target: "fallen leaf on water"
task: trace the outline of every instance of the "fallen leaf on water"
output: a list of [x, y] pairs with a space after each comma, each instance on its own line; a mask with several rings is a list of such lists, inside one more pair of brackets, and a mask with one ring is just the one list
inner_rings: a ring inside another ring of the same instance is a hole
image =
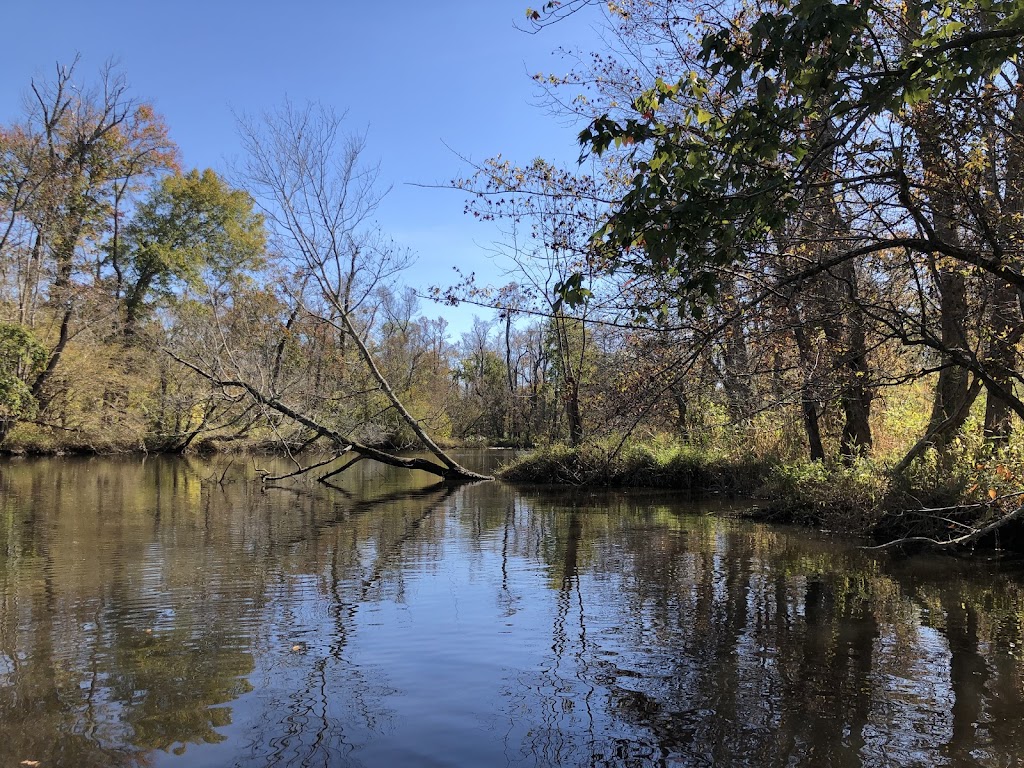
[[22, 766], [26, 766], [29, 768], [35, 768], [41, 765], [41, 761], [35, 760], [23, 760], [18, 764]]

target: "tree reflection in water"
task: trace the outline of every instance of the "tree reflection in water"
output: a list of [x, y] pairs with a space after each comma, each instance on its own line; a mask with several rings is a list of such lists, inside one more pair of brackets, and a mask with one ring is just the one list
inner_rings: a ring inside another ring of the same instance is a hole
[[342, 493], [302, 484], [262, 492], [240, 474], [224, 485], [202, 481], [221, 474], [202, 464], [163, 460], [11, 462], [0, 469], [0, 764], [39, 759], [46, 766], [180, 765], [835, 765], [1012, 765], [1023, 751], [1021, 628], [1024, 595], [1018, 565], [867, 555], [849, 544], [797, 531], [693, 515], [696, 508], [663, 496], [516, 491], [494, 483], [453, 490], [416, 477], [368, 469], [347, 481]]

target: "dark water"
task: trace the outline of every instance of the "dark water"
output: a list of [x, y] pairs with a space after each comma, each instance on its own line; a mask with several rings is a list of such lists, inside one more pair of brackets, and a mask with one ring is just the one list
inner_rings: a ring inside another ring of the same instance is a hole
[[0, 768], [37, 760], [41, 766], [641, 766], [1024, 765], [1024, 663], [1021, 659], [1024, 574], [1015, 566], [926, 558], [900, 562], [862, 552], [852, 544], [796, 530], [756, 526], [700, 515], [702, 508], [663, 496], [517, 492], [495, 482], [452, 491], [429, 487], [429, 478], [361, 465], [339, 492], [305, 484], [260, 492], [250, 464], [153, 459], [16, 461], [0, 465]]

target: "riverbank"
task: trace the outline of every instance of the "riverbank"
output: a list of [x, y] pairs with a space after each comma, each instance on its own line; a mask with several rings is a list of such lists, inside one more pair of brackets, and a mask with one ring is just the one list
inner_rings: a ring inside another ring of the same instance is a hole
[[986, 528], [1014, 513], [1021, 506], [1021, 467], [1014, 457], [992, 455], [983, 460], [947, 456], [941, 463], [935, 455], [927, 455], [899, 475], [885, 462], [861, 457], [849, 464], [778, 460], [697, 450], [681, 446], [629, 446], [620, 451], [590, 444], [579, 448], [552, 445], [519, 457], [499, 470], [499, 478], [513, 483], [677, 489], [688, 493], [726, 495], [756, 500], [742, 515], [753, 519], [777, 522], [790, 522], [867, 538], [883, 543], [912, 537], [914, 544], [931, 542], [944, 548], [957, 538], [972, 546], [978, 543], [1024, 549], [1024, 533], [1011, 526], [994, 525], [991, 536]]
[[[243, 439], [209, 438], [185, 441], [176, 440], [131, 442], [122, 440], [82, 439], [71, 436], [64, 439], [54, 439], [33, 436], [30, 440], [17, 439], [7, 441], [0, 449], [0, 457], [36, 457], [87, 456], [180, 455], [247, 454], [278, 454], [286, 452], [280, 442], [273, 439], [247, 438]], [[289, 450], [301, 450], [302, 445], [288, 445]]]
[[[325, 451], [325, 441], [307, 432], [293, 432], [288, 435], [263, 427], [232, 433], [225, 430], [206, 429], [174, 434], [164, 434], [141, 430], [135, 431], [69, 428], [47, 423], [25, 422], [17, 425], [0, 446], [0, 457], [116, 456], [145, 455], [192, 455], [239, 454], [278, 455]], [[353, 437], [368, 447], [391, 452], [417, 451], [417, 442], [401, 430], [393, 431], [367, 430]], [[479, 438], [460, 439], [434, 435], [433, 440], [444, 450], [468, 448], [495, 447]]]
[[[935, 454], [927, 454], [902, 473], [894, 473], [892, 460], [861, 458], [849, 464], [813, 462], [758, 455], [739, 449], [732, 453], [656, 441], [648, 444], [630, 444], [618, 451], [616, 445], [591, 443], [577, 449], [556, 445], [532, 450], [498, 469], [498, 478], [516, 484], [679, 490], [688, 494], [752, 499], [752, 503], [736, 514], [757, 521], [792, 523], [871, 539], [881, 544], [909, 538], [915, 543], [950, 548], [993, 546], [1024, 551], [1024, 529], [1015, 518], [1024, 518], [1022, 483], [1024, 464], [1014, 452], [948, 455], [940, 462]], [[279, 441], [251, 437], [243, 440], [224, 440], [212, 436], [190, 442], [186, 450], [124, 444], [64, 442], [7, 445], [0, 454], [9, 457], [186, 454], [205, 456], [222, 455], [282, 455], [286, 450]], [[311, 450], [309, 444], [289, 444], [286, 449], [294, 453]], [[445, 448], [484, 447], [478, 443], [468, 446], [445, 440]], [[386, 442], [374, 447], [392, 451], [405, 449]]]

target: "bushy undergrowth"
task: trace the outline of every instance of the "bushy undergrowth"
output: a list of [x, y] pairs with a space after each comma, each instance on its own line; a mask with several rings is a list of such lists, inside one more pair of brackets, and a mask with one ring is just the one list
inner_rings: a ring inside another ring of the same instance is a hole
[[756, 495], [765, 500], [766, 515], [823, 526], [831, 529], [862, 533], [869, 532], [879, 524], [892, 492], [892, 481], [881, 466], [867, 459], [858, 459], [850, 465], [830, 465], [820, 462], [805, 461], [774, 465]]
[[655, 441], [648, 443], [633, 443], [617, 451], [613, 443], [590, 443], [578, 448], [556, 445], [543, 447], [515, 460], [501, 470], [501, 478], [511, 481], [544, 484], [594, 485], [616, 487], [674, 488], [718, 493], [749, 494], [759, 486], [769, 468], [766, 463], [748, 457], [738, 458], [680, 445]]
[[1024, 451], [1014, 446], [997, 450], [982, 444], [959, 443], [942, 456], [929, 450], [903, 473], [893, 474], [891, 461], [862, 457], [847, 464], [755, 455], [746, 444], [731, 452], [694, 448], [658, 439], [617, 448], [614, 444], [592, 443], [574, 449], [561, 445], [546, 446], [519, 458], [502, 469], [499, 476], [512, 482], [630, 487], [673, 488], [689, 492], [722, 493], [753, 498], [750, 513], [758, 518], [798, 522], [843, 532], [890, 537], [909, 534], [942, 535], [948, 525], [969, 525], [1021, 502]]

